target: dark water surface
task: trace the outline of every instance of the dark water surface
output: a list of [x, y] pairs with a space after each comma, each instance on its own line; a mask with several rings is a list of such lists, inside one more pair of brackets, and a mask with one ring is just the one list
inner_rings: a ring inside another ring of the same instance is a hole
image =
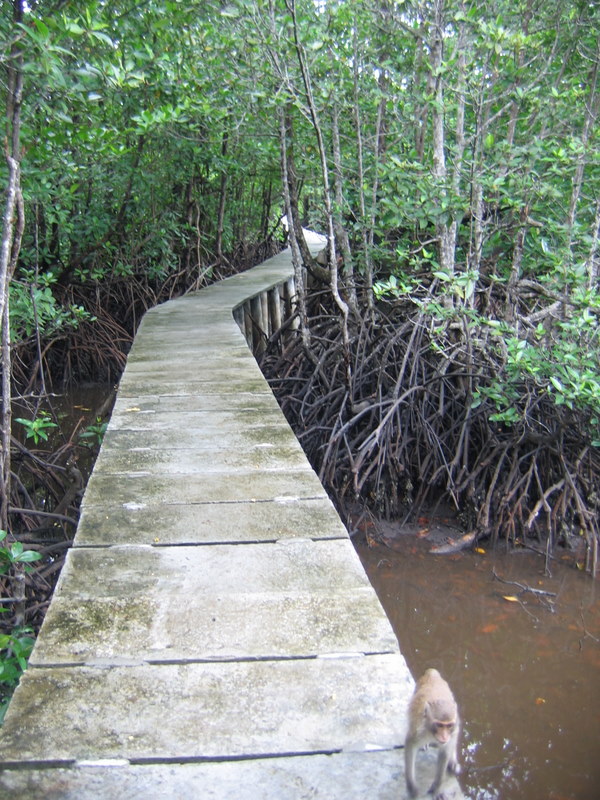
[[[437, 666], [454, 690], [464, 722], [461, 740], [462, 788], [471, 800], [600, 800], [600, 582], [555, 559], [552, 563], [552, 578], [544, 577], [544, 558], [529, 552], [434, 556], [428, 553], [431, 543], [401, 534], [387, 545], [354, 540], [361, 559], [397, 634], [402, 652], [415, 678], [429, 666]], [[531, 594], [520, 595], [521, 602], [503, 598], [518, 596], [519, 588], [495, 581], [492, 570], [504, 579], [556, 593], [553, 612]]]

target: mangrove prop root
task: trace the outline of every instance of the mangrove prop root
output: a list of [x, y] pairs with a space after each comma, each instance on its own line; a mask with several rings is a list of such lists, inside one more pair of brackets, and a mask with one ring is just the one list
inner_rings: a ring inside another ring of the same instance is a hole
[[357, 501], [384, 517], [417, 516], [424, 505], [438, 501], [441, 494], [457, 510], [466, 529], [494, 540], [541, 539], [554, 547], [560, 540], [567, 544], [576, 537], [583, 537], [592, 563], [599, 535], [597, 506], [600, 495], [600, 449], [592, 446], [584, 413], [556, 405], [547, 391], [523, 382], [517, 402], [518, 420], [509, 426], [492, 420], [496, 407], [482, 395], [479, 405], [472, 403], [476, 388], [488, 386], [502, 376], [503, 354], [482, 326], [451, 324], [444, 327], [406, 300], [379, 307], [374, 318], [351, 319], [350, 370], [346, 368], [347, 351], [336, 309], [325, 292], [309, 296], [311, 359], [307, 357], [301, 337], [291, 329], [273, 334], [260, 364], [311, 462], [341, 511]]

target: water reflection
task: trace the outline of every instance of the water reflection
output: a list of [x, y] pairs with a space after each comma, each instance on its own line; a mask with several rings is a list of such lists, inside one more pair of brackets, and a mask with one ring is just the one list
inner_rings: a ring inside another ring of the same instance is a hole
[[[597, 582], [556, 560], [551, 578], [544, 577], [544, 559], [531, 553], [430, 556], [428, 542], [402, 535], [385, 545], [354, 542], [389, 617], [411, 670], [416, 676], [429, 666], [436, 666], [449, 682], [462, 707], [464, 723], [461, 749], [464, 774], [460, 781], [467, 795], [474, 800], [539, 800], [597, 800], [600, 795], [600, 607]], [[519, 593], [519, 588], [494, 580], [493, 571], [502, 579], [557, 593], [555, 598]]]

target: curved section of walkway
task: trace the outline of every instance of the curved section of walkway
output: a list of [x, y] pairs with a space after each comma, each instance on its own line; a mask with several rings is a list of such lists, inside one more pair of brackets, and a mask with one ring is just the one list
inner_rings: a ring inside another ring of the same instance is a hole
[[387, 619], [357, 557], [345, 529], [284, 418], [231, 312], [247, 330], [266, 325], [290, 303], [291, 260], [288, 250], [251, 271], [153, 309], [145, 315], [130, 353], [110, 424], [84, 498], [78, 531], [27, 670], [10, 706], [0, 738], [0, 797], [34, 798], [193, 798], [227, 800], [400, 798], [404, 792], [402, 747], [405, 731], [405, 710], [413, 682]]

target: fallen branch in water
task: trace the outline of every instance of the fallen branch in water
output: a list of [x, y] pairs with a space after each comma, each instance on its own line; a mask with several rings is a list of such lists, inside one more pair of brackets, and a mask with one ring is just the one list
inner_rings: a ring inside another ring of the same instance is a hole
[[452, 554], [460, 551], [471, 545], [474, 541], [478, 531], [472, 531], [467, 533], [455, 540], [442, 545], [432, 547], [429, 551], [432, 554]]
[[492, 574], [495, 579], [505, 584], [516, 586], [521, 589], [522, 592], [529, 592], [537, 595], [555, 597], [558, 595], [554, 592], [551, 592], [546, 590], [538, 589], [520, 583], [515, 581], [511, 581], [501, 578], [496, 572], [494, 568], [492, 570]]

